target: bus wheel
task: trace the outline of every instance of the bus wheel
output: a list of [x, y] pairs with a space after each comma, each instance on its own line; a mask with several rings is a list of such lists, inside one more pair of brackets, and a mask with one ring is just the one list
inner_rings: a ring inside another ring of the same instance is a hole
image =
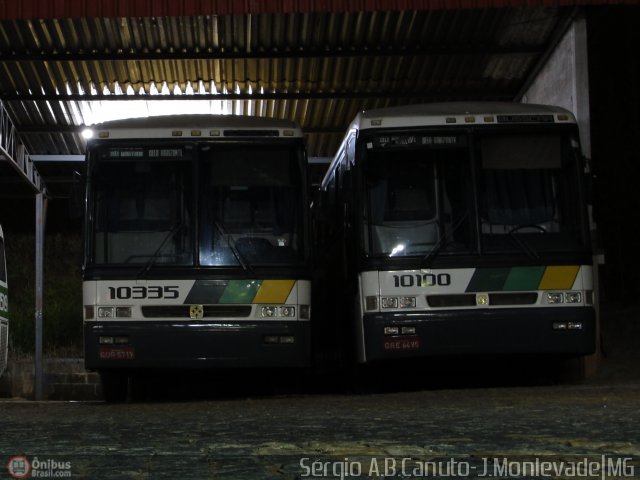
[[126, 401], [127, 397], [129, 379], [127, 373], [123, 371], [113, 370], [99, 371], [101, 379], [104, 400], [109, 403], [120, 403]]

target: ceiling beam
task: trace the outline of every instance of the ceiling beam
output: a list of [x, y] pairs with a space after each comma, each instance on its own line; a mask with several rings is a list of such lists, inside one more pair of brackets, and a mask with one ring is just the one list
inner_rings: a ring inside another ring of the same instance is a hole
[[239, 51], [231, 50], [207, 50], [185, 51], [178, 50], [154, 51], [91, 51], [70, 52], [48, 51], [35, 52], [25, 51], [0, 52], [0, 62], [9, 62], [46, 61], [50, 62], [101, 61], [135, 61], [204, 60], [238, 59], [314, 58], [371, 57], [398, 56], [444, 56], [461, 55], [520, 56], [539, 55], [544, 53], [544, 49], [534, 45], [505, 46], [476, 44], [476, 45], [442, 46], [423, 46], [375, 48], [362, 47], [321, 49], [296, 49]]
[[559, 17], [553, 31], [544, 47], [544, 52], [525, 74], [523, 82], [519, 90], [515, 95], [514, 100], [520, 102], [523, 96], [531, 86], [538, 75], [547, 64], [549, 60], [577, 17], [581, 10], [578, 7], [568, 10], [564, 15]]
[[323, 92], [269, 92], [259, 93], [253, 92], [225, 93], [187, 94], [152, 95], [148, 94], [97, 94], [93, 95], [56, 93], [49, 94], [22, 92], [0, 92], [0, 99], [4, 101], [20, 101], [24, 102], [45, 101], [170, 101], [189, 101], [252, 100], [309, 100], [390, 98], [410, 98], [417, 101], [438, 100], [457, 98], [475, 99], [508, 100], [513, 99], [515, 93], [507, 89], [448, 89], [440, 91], [428, 91], [424, 89], [397, 90], [355, 91]]

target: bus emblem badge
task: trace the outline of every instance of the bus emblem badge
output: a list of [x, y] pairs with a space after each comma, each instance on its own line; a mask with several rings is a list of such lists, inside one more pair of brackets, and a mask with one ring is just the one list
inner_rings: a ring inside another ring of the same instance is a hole
[[191, 319], [202, 319], [204, 316], [204, 312], [203, 305], [191, 305], [189, 309], [189, 315]]

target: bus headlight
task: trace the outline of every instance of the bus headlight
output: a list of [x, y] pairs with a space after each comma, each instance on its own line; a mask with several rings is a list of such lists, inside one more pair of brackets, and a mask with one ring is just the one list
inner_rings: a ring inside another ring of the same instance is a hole
[[[260, 307], [260, 316], [268, 318], [291, 318], [296, 316], [296, 307], [292, 306], [280, 306], [264, 305]], [[308, 305], [307, 307], [307, 318], [308, 316]]]
[[[381, 308], [385, 309], [400, 308], [416, 308], [416, 297], [408, 297], [381, 297]], [[367, 310], [370, 310], [367, 305]], [[367, 297], [368, 300], [371, 297]], [[373, 301], [372, 304], [373, 307]]]
[[132, 314], [132, 310], [131, 307], [116, 307], [116, 317], [121, 318], [131, 318]]
[[101, 306], [97, 306], [97, 314], [98, 318], [132, 318], [132, 308], [129, 306], [123, 307]]
[[414, 297], [400, 297], [399, 300], [399, 307], [402, 308], [415, 308], [416, 306], [416, 298]]
[[381, 300], [381, 307], [385, 309], [398, 308], [398, 298], [396, 297], [382, 297]]
[[565, 292], [565, 299], [566, 303], [582, 303], [582, 297], [581, 292]]
[[546, 299], [548, 304], [556, 304], [563, 303], [564, 299], [563, 293], [559, 292], [546, 292]]
[[545, 292], [546, 304], [560, 304], [564, 303], [571, 304], [578, 304], [582, 303], [583, 299], [582, 292], [576, 291], [568, 291], [564, 292]]
[[283, 317], [294, 317], [295, 315], [295, 307], [289, 306], [282, 306], [284, 307], [279, 307], [279, 315]]
[[115, 316], [115, 307], [111, 307], [99, 306], [97, 310], [98, 312], [98, 318], [114, 318]]

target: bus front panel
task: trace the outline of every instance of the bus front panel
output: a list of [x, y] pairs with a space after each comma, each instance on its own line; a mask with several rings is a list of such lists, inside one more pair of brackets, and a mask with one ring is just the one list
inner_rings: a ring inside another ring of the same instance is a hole
[[90, 369], [121, 368], [133, 368], [264, 367], [307, 366], [309, 361], [310, 282], [306, 280], [278, 279], [254, 279], [227, 280], [190, 280], [86, 281], [84, 285], [86, 366]]

